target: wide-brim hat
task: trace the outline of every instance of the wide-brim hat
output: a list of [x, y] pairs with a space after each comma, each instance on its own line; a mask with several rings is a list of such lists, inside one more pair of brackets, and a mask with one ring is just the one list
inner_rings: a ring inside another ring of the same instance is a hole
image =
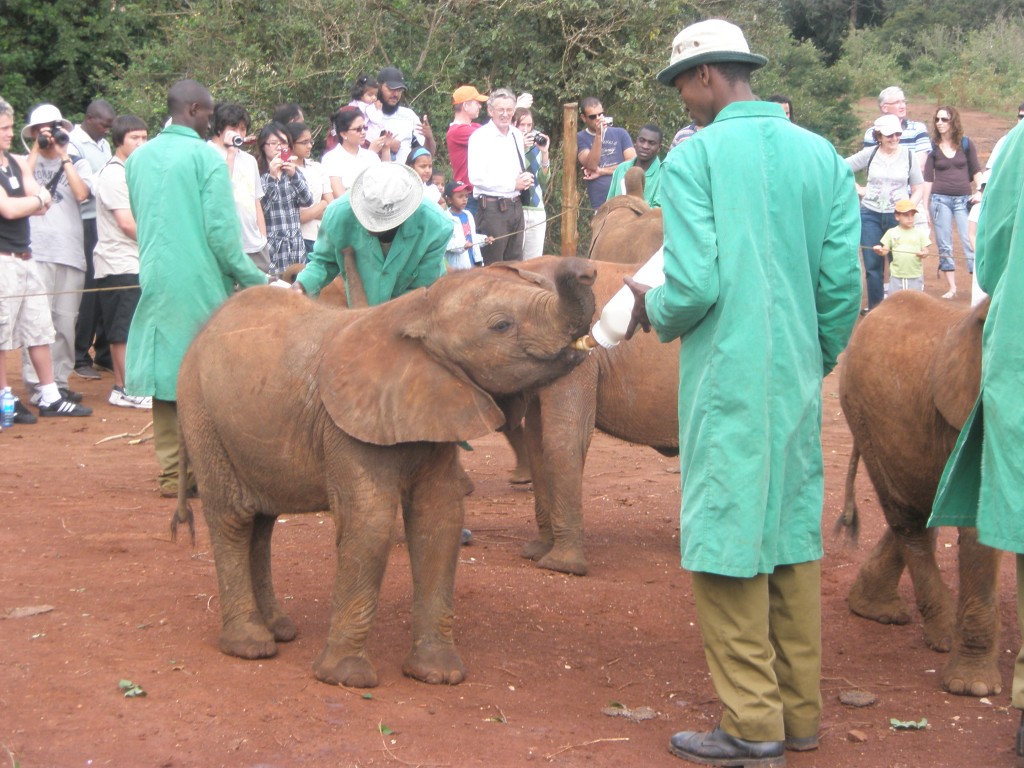
[[393, 163], [378, 163], [363, 171], [354, 181], [349, 194], [351, 207], [358, 221], [370, 232], [384, 232], [399, 226], [415, 212], [423, 198], [424, 185], [418, 174], [411, 168], [403, 164]]
[[71, 131], [73, 127], [71, 123], [63, 118], [58, 108], [51, 104], [41, 104], [34, 109], [30, 115], [28, 123], [22, 128], [21, 135], [23, 141], [28, 141], [31, 137], [31, 128], [52, 124], [54, 121], [59, 122], [65, 131]]
[[672, 44], [669, 66], [658, 73], [657, 78], [663, 85], [672, 86], [676, 77], [682, 72], [700, 65], [733, 62], [749, 64], [755, 69], [764, 66], [768, 61], [766, 57], [751, 53], [747, 42], [740, 28], [732, 23], [718, 19], [712, 19], [690, 25], [677, 34]]

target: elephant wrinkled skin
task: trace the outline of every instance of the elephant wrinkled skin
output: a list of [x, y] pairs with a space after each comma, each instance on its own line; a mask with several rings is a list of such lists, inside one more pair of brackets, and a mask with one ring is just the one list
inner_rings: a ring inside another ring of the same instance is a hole
[[949, 589], [942, 581], [935, 558], [936, 531], [926, 527], [942, 471], [979, 392], [981, 337], [988, 300], [970, 312], [917, 292], [902, 291], [887, 299], [859, 323], [846, 350], [840, 378], [840, 401], [854, 439], [843, 522], [856, 526], [853, 484], [858, 453], [863, 459], [889, 527], [860, 570], [847, 601], [856, 614], [884, 623], [906, 624], [911, 619], [897, 592], [904, 567], [909, 571], [924, 624], [925, 642], [934, 650], [952, 652], [942, 675], [942, 687], [953, 693], [980, 696], [1001, 692], [1001, 682], [997, 665], [998, 613], [996, 598], [999, 552], [978, 543], [974, 528], [959, 528], [959, 598], [955, 609]]
[[[549, 383], [578, 365], [587, 355], [569, 345], [586, 331], [593, 312], [593, 266], [582, 259], [563, 259], [550, 280], [507, 264], [446, 276], [429, 286], [373, 308], [341, 311], [323, 307], [296, 292], [269, 287], [251, 288], [228, 300], [195, 339], [179, 369], [178, 409], [183, 451], [195, 468], [216, 562], [222, 623], [220, 649], [243, 659], [274, 656], [277, 643], [294, 639], [297, 630], [274, 596], [271, 574], [271, 538], [277, 515], [330, 510], [335, 522], [337, 560], [328, 639], [313, 669], [322, 682], [372, 688], [379, 678], [365, 651], [393, 534], [396, 508], [401, 507], [413, 578], [412, 648], [403, 665], [404, 674], [431, 683], [459, 684], [466, 674], [452, 637], [454, 579], [463, 519], [462, 485], [458, 480], [457, 443], [493, 431], [506, 422], [497, 400], [518, 398], [523, 390]], [[182, 495], [172, 525], [193, 520]]]
[[614, 196], [602, 205], [595, 214], [591, 223], [591, 242], [587, 257], [591, 260], [634, 264], [644, 262], [663, 245], [663, 221], [661, 208], [651, 208], [642, 197], [643, 171], [635, 167], [628, 170], [626, 176], [627, 194]]
[[[623, 440], [652, 447], [666, 455], [678, 455], [678, 419], [679, 341], [662, 345], [654, 334], [637, 333], [635, 337], [610, 349], [594, 348], [587, 361], [564, 377], [536, 391], [528, 403], [523, 432], [534, 488], [538, 538], [524, 546], [523, 556], [538, 561], [539, 567], [582, 576], [588, 571], [583, 546], [582, 490], [584, 465], [594, 427]], [[600, 309], [623, 285], [623, 277], [635, 273], [636, 265], [593, 262], [598, 271], [594, 289], [596, 299], [595, 322]], [[551, 270], [552, 262], [547, 258], [527, 261], [523, 268], [544, 272]]]

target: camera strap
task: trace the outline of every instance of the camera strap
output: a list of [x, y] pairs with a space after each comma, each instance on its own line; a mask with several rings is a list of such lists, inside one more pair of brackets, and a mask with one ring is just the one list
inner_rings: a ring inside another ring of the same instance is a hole
[[[64, 164], [62, 162], [50, 180], [46, 183], [45, 187], [52, 197], [64, 174]], [[76, 163], [80, 158], [69, 154], [68, 158], [72, 163]]]

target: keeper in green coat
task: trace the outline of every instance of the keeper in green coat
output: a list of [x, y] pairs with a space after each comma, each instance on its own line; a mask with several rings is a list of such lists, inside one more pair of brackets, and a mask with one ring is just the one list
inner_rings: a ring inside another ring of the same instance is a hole
[[350, 307], [352, 303], [350, 277], [347, 273], [342, 251], [352, 248], [356, 266], [369, 306], [375, 306], [417, 288], [430, 285], [446, 272], [444, 253], [452, 234], [452, 219], [434, 202], [423, 198], [424, 185], [414, 170], [403, 164], [383, 163], [373, 165], [357, 177], [348, 193], [329, 205], [324, 215], [315, 246], [306, 266], [298, 276], [294, 287], [314, 297], [340, 273], [344, 279]]
[[[990, 304], [983, 330], [980, 395], [958, 439], [939, 484], [929, 526], [976, 526], [980, 543], [1016, 554], [1018, 622], [1024, 629], [1024, 402], [1021, 397], [1024, 379], [1024, 303], [1024, 197], [1024, 122], [1009, 133], [985, 189], [977, 235], [976, 272], [980, 288], [990, 295]], [[1012, 706], [1024, 710], [1024, 648], [1017, 654], [1012, 685]], [[1024, 712], [1015, 743], [1019, 763], [1024, 756]]]
[[176, 386], [179, 367], [190, 342], [215, 309], [230, 296], [236, 283], [244, 287], [268, 283], [268, 278], [244, 253], [227, 164], [205, 141], [214, 104], [209, 91], [195, 80], [174, 82], [168, 92], [168, 109], [172, 122], [155, 138], [132, 153], [125, 166], [131, 207], [137, 226], [141, 296], [131, 324], [126, 353], [126, 392], [153, 398], [154, 445], [161, 468], [158, 480], [162, 496], [178, 495], [178, 437], [176, 407]]
[[708, 20], [684, 29], [674, 40], [670, 64], [657, 79], [677, 89], [701, 131], [669, 153], [662, 167], [660, 195], [664, 213], [664, 284], [648, 290], [627, 278], [637, 297], [632, 324], [653, 327], [663, 343], [681, 338], [679, 398], [682, 566], [690, 571], [699, 623], [711, 676], [724, 709], [719, 727], [709, 732], [682, 731], [670, 739], [670, 752], [684, 759], [707, 765], [781, 765], [785, 749], [816, 749], [820, 716], [820, 597], [821, 519], [824, 483], [820, 437], [822, 378], [832, 370], [851, 333], [860, 306], [859, 209], [852, 173], [828, 141], [788, 122], [778, 104], [759, 102], [751, 91], [749, 75], [767, 60], [750, 52], [740, 28], [722, 20]]

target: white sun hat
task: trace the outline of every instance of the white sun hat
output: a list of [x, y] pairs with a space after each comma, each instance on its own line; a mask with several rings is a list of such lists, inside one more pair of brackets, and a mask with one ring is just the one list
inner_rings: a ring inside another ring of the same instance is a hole
[[59, 122], [66, 131], [70, 132], [73, 127], [71, 123], [63, 118], [59, 109], [55, 106], [51, 104], [41, 104], [34, 109], [31, 114], [28, 123], [22, 128], [21, 135], [23, 141], [28, 141], [31, 136], [31, 129], [34, 127], [48, 125], [54, 122]]
[[350, 202], [353, 212], [360, 223], [370, 232], [384, 232], [399, 226], [414, 213], [423, 198], [424, 184], [416, 172], [405, 164], [391, 163], [379, 163], [367, 168], [354, 180], [350, 193]]
[[732, 23], [719, 19], [712, 19], [690, 25], [679, 32], [673, 41], [670, 57], [670, 64], [657, 75], [658, 81], [667, 86], [672, 86], [674, 80], [681, 72], [703, 64], [734, 62], [750, 64], [756, 69], [765, 65], [768, 61], [766, 57], [751, 52], [741, 29]]

